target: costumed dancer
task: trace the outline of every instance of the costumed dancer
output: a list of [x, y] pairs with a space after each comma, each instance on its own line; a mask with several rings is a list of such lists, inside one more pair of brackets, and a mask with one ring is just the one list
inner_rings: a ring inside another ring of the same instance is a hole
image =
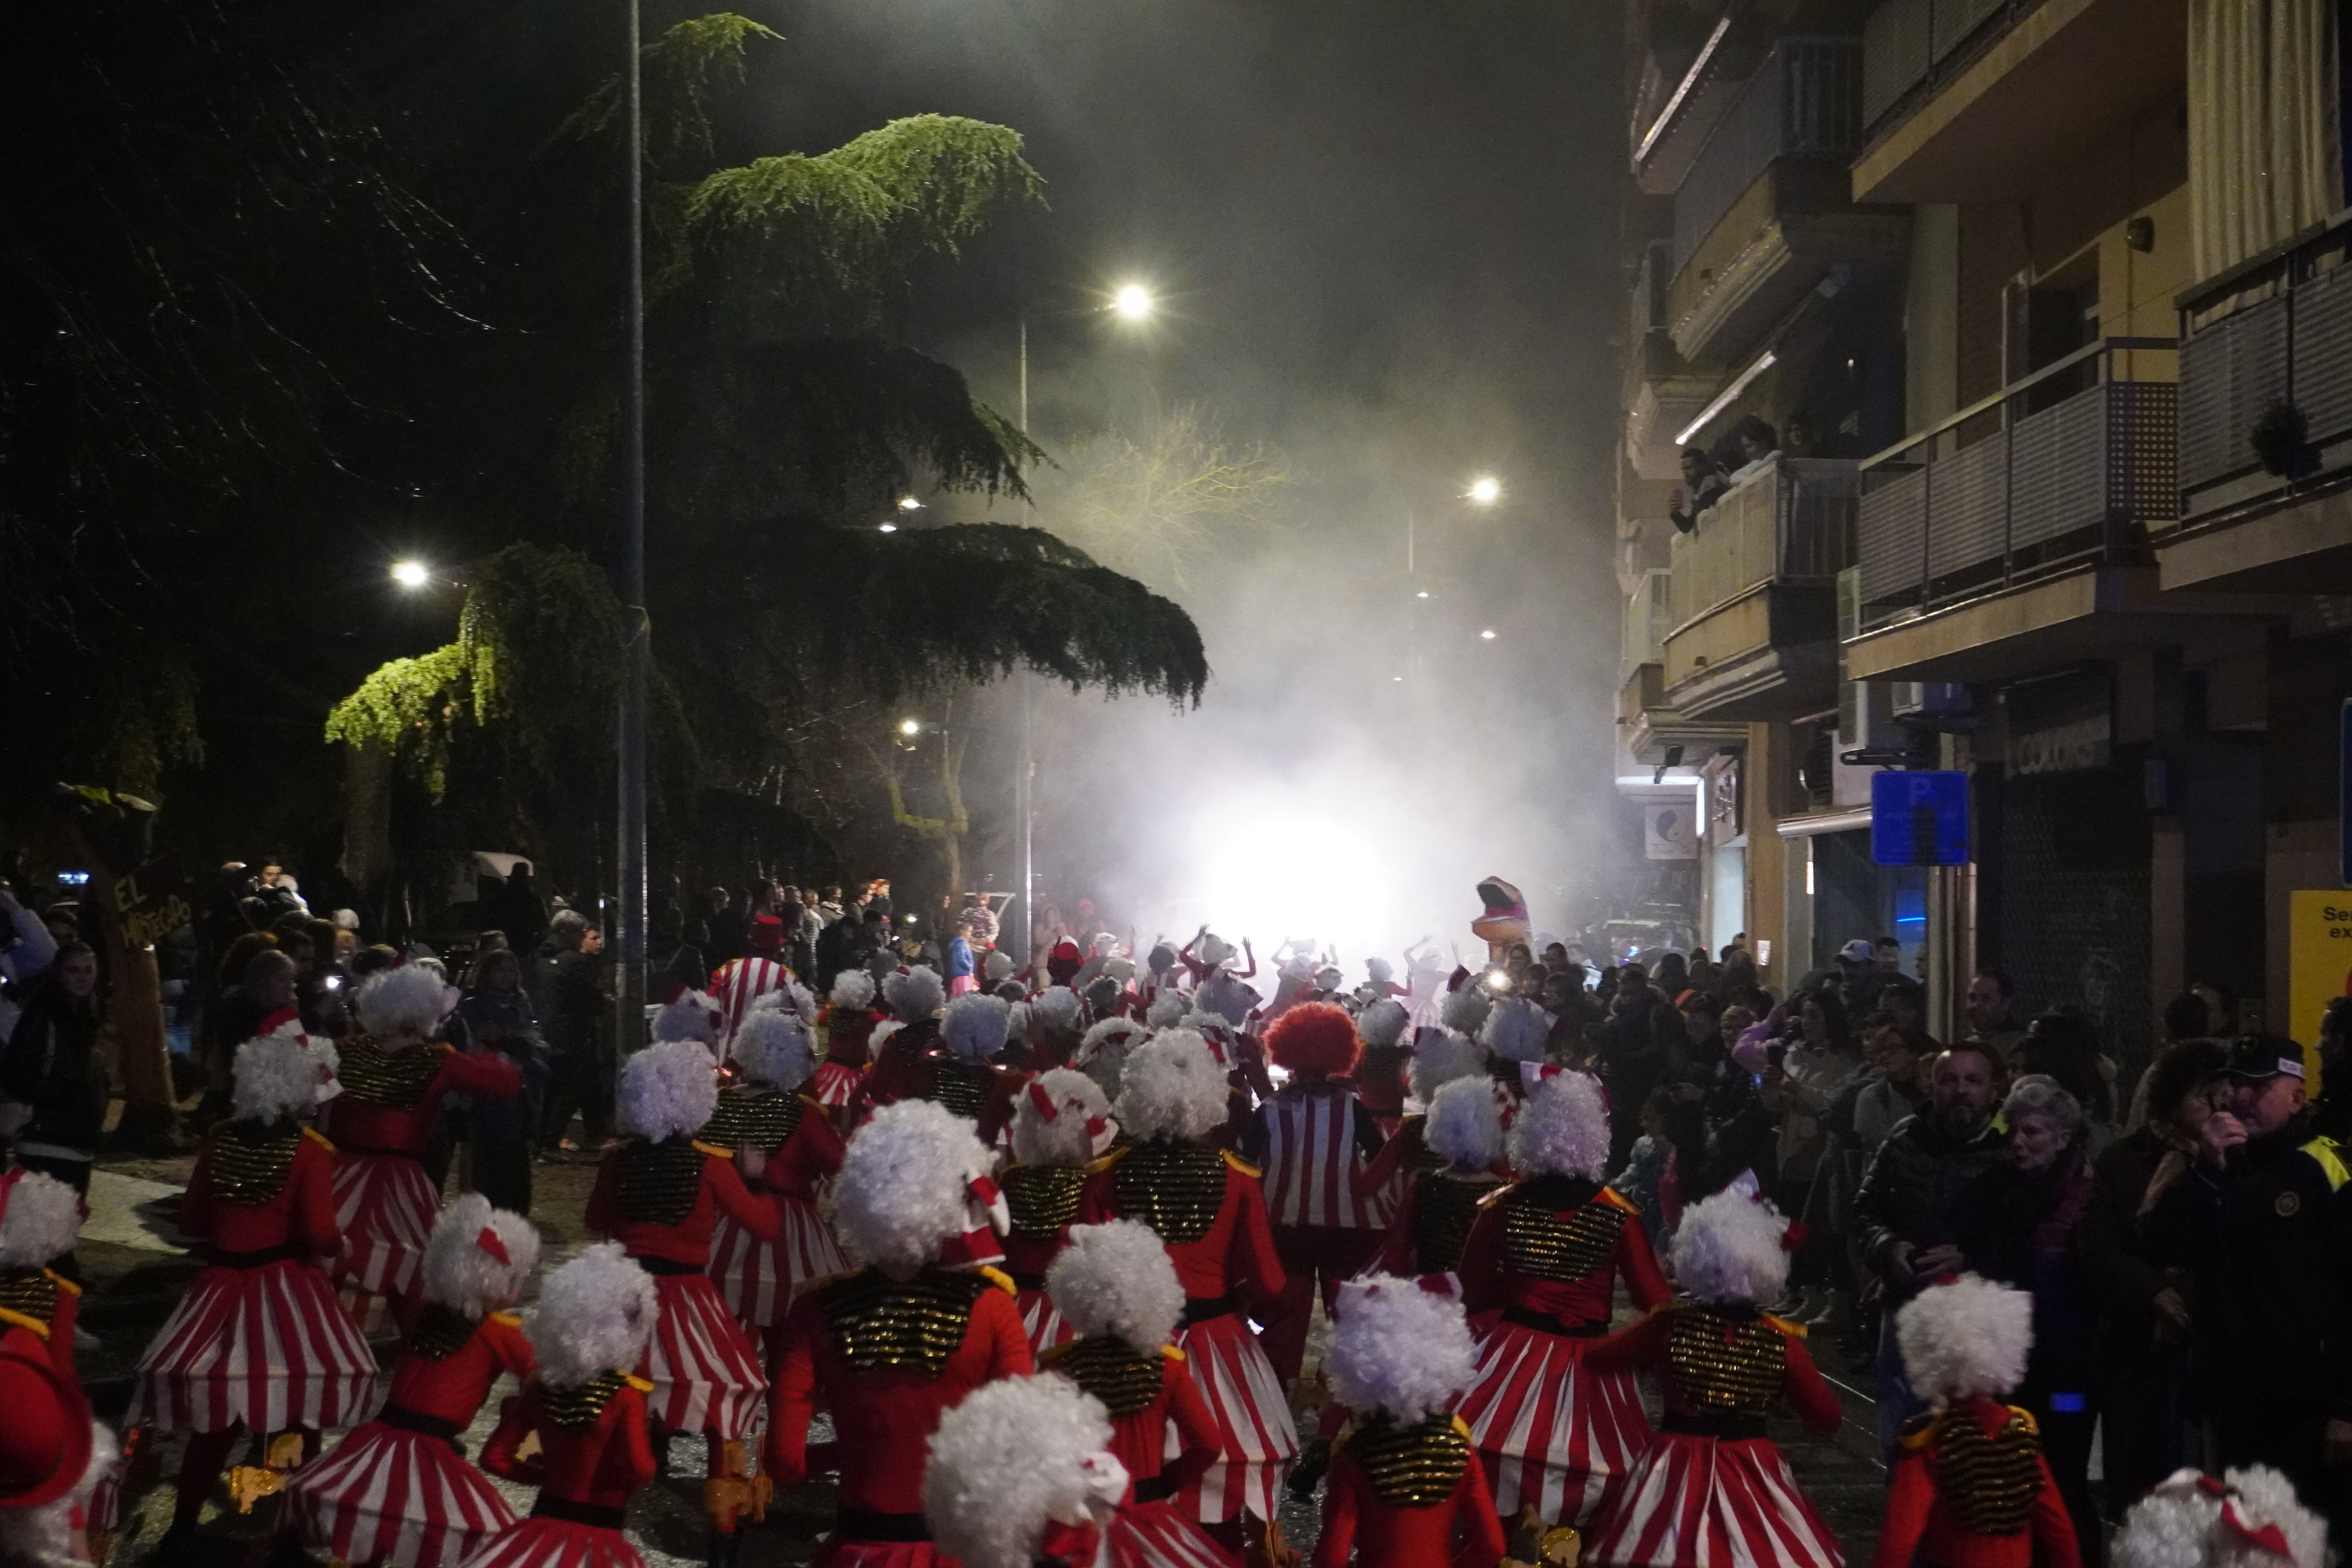
[[1449, 1407], [1454, 1394], [1468, 1381], [1476, 1360], [1475, 1344], [1458, 1300], [1393, 1275], [1375, 1273], [1343, 1286], [1325, 1364], [1335, 1399], [1354, 1415], [1335, 1441], [1313, 1568], [1496, 1568], [1507, 1543], [1467, 1427]]
[[801, 1091], [815, 1070], [807, 1028], [799, 1017], [778, 1006], [758, 1006], [735, 1036], [733, 1062], [740, 1081], [720, 1088], [713, 1114], [697, 1136], [699, 1142], [731, 1152], [747, 1187], [774, 1212], [780, 1234], [765, 1238], [722, 1212], [712, 1229], [709, 1272], [728, 1307], [755, 1339], [780, 1322], [792, 1296], [805, 1281], [838, 1274], [847, 1268], [817, 1206], [818, 1192], [839, 1171], [845, 1146], [820, 1106]]
[[532, 1513], [487, 1542], [466, 1561], [463, 1568], [644, 1568], [644, 1560], [622, 1531], [628, 1503], [656, 1474], [648, 1420], [649, 1384], [627, 1370], [642, 1362], [656, 1330], [661, 1304], [655, 1281], [614, 1242], [591, 1247], [546, 1278], [527, 1331], [538, 1373], [502, 1410], [500, 1424], [483, 1449], [482, 1467], [500, 1478], [540, 1488]]
[[880, 1108], [851, 1141], [833, 1196], [835, 1233], [859, 1272], [806, 1291], [792, 1307], [778, 1342], [769, 1445], [772, 1472], [781, 1484], [796, 1484], [809, 1477], [809, 1426], [821, 1406], [831, 1410], [836, 1435], [838, 1523], [814, 1560], [818, 1568], [929, 1568], [939, 1561], [924, 1515], [923, 1445], [943, 1413], [984, 1382], [1030, 1373], [1034, 1364], [1008, 1280], [995, 1270], [941, 1267], [970, 1226], [970, 1205], [991, 1162], [967, 1122], [932, 1101], [908, 1100]]
[[1419, 1029], [1407, 1066], [1408, 1083], [1416, 1110], [1404, 1114], [1377, 1157], [1366, 1167], [1358, 1184], [1359, 1194], [1386, 1193], [1401, 1196], [1413, 1174], [1439, 1169], [1447, 1162], [1426, 1148], [1424, 1138], [1425, 1120], [1436, 1094], [1449, 1083], [1466, 1077], [1486, 1082], [1487, 1057], [1485, 1049], [1469, 1037], [1451, 1029], [1434, 1026]]
[[1071, 1065], [1088, 1028], [1084, 1002], [1076, 991], [1063, 984], [1045, 988], [1028, 999], [1024, 1055], [1018, 1065], [1034, 1071]]
[[352, 1001], [358, 1026], [340, 1048], [340, 1095], [325, 1106], [320, 1119], [335, 1147], [333, 1186], [343, 1247], [336, 1269], [346, 1304], [365, 1328], [386, 1317], [391, 1303], [413, 1295], [419, 1264], [440, 1205], [438, 1190], [422, 1163], [445, 1096], [454, 1090], [490, 1101], [509, 1098], [521, 1090], [520, 1073], [512, 1059], [496, 1050], [467, 1056], [431, 1037], [459, 998], [436, 970], [420, 963], [404, 963], [372, 975], [360, 984]]
[[1289, 1077], [1273, 1098], [1258, 1106], [1241, 1140], [1243, 1154], [1264, 1170], [1264, 1188], [1286, 1283], [1262, 1320], [1264, 1347], [1277, 1377], [1286, 1385], [1298, 1376], [1318, 1285], [1327, 1313], [1331, 1310], [1339, 1282], [1361, 1272], [1378, 1253], [1391, 1211], [1385, 1194], [1360, 1194], [1356, 1184], [1385, 1142], [1374, 1117], [1351, 1091], [1347, 1076], [1355, 1066], [1359, 1046], [1354, 1020], [1342, 1009], [1328, 1003], [1300, 1002], [1285, 1012], [1264, 1036], [1267, 1054]]
[[0, 1425], [0, 1564], [7, 1568], [55, 1568], [104, 1559], [102, 1499], [119, 1465], [119, 1452], [112, 1433], [94, 1420], [78, 1382], [57, 1367], [42, 1326], [11, 1314], [0, 1318], [0, 1406], [8, 1415]]
[[1501, 1103], [1483, 1076], [1457, 1079], [1438, 1089], [1421, 1122], [1423, 1148], [1441, 1164], [1413, 1172], [1385, 1240], [1378, 1265], [1384, 1272], [1420, 1277], [1443, 1277], [1456, 1294], [1464, 1251], [1483, 1204], [1504, 1184], [1504, 1127]]
[[1559, 1069], [1547, 1068], [1546, 1057], [1556, 1021], [1551, 1014], [1529, 998], [1504, 996], [1493, 999], [1484, 1012], [1476, 1037], [1488, 1055], [1492, 1077], [1515, 1103], [1523, 1099], [1538, 1079]]
[[1111, 1447], [1113, 1425], [1098, 1400], [1061, 1377], [1034, 1374], [979, 1388], [945, 1416], [931, 1440], [923, 1495], [946, 1557], [961, 1568], [1234, 1568], [1237, 1560], [1191, 1522], [1163, 1504], [1121, 1504], [1129, 1479]]
[[1221, 1138], [1226, 1144], [1238, 1146], [1249, 1128], [1255, 1108], [1273, 1097], [1275, 1090], [1260, 1037], [1232, 1022], [1220, 1013], [1198, 1011], [1182, 1016], [1174, 1027], [1199, 1033], [1228, 1076], [1228, 1119]]
[[1029, 1080], [1014, 1109], [1011, 1131], [1013, 1162], [998, 1178], [1009, 1214], [1004, 1268], [1016, 1288], [1025, 1331], [1034, 1352], [1065, 1341], [1071, 1333], [1047, 1297], [1046, 1273], [1077, 1219], [1091, 1166], [1109, 1148], [1118, 1130], [1109, 1114], [1108, 1098], [1091, 1077], [1071, 1068], [1053, 1068]]
[[1219, 1456], [1219, 1429], [1181, 1351], [1172, 1342], [1185, 1310], [1184, 1289], [1157, 1234], [1133, 1220], [1074, 1227], [1067, 1247], [1047, 1272], [1047, 1288], [1055, 1311], [1076, 1336], [1041, 1355], [1040, 1365], [1070, 1379], [1104, 1404], [1114, 1424], [1110, 1448], [1129, 1474], [1131, 1501], [1162, 1502], [1202, 1475]]
[[1843, 1559], [1835, 1537], [1799, 1488], [1780, 1450], [1766, 1435], [1766, 1418], [1783, 1399], [1817, 1433], [1835, 1432], [1843, 1409], [1803, 1345], [1804, 1330], [1759, 1312], [1759, 1303], [1778, 1299], [1789, 1274], [1788, 1222], [1742, 1184], [1709, 1197], [1687, 1210], [1671, 1248], [1676, 1285], [1690, 1300], [1657, 1311], [1591, 1350], [1584, 1363], [1594, 1370], [1648, 1367], [1659, 1379], [1664, 1422], [1626, 1472], [1586, 1537], [1581, 1562], [1608, 1568], [1744, 1568], [1765, 1563], [1782, 1568], [1840, 1568]]
[[1147, 954], [1143, 977], [1129, 998], [1129, 1014], [1139, 1020], [1148, 1018], [1152, 1006], [1163, 997], [1180, 995], [1179, 974], [1181, 964], [1177, 949], [1164, 938], [1156, 941]]
[[81, 1198], [69, 1185], [47, 1175], [17, 1167], [0, 1173], [0, 1321], [35, 1331], [44, 1342], [59, 1374], [71, 1381], [78, 1377], [74, 1343], [81, 1288], [47, 1267], [74, 1248], [83, 1216]]
[[711, 978], [709, 991], [721, 1010], [720, 1042], [730, 1042], [755, 1004], [763, 996], [782, 990], [791, 981], [793, 973], [781, 956], [784, 935], [783, 921], [773, 913], [761, 912], [753, 915], [745, 932], [751, 952], [728, 962]]
[[502, 1373], [527, 1384], [537, 1365], [520, 1319], [510, 1311], [538, 1261], [541, 1239], [529, 1221], [471, 1193], [459, 1197], [436, 1221], [422, 1262], [422, 1300], [410, 1316], [385, 1408], [344, 1437], [331, 1455], [299, 1471], [287, 1490], [293, 1531], [310, 1547], [347, 1564], [453, 1568], [490, 1536], [515, 1524], [517, 1515], [486, 1477], [453, 1448]]
[[1406, 1073], [1412, 1048], [1403, 1039], [1410, 1019], [1404, 1005], [1386, 996], [1367, 1003], [1354, 1018], [1360, 1048], [1354, 1075], [1357, 1098], [1374, 1117], [1383, 1134], [1394, 1135], [1402, 1116], [1407, 1088]]
[[780, 1241], [784, 1225], [776, 1208], [750, 1192], [729, 1151], [697, 1138], [718, 1107], [717, 1068], [707, 1050], [696, 1041], [653, 1044], [630, 1058], [622, 1070], [615, 1101], [625, 1123], [638, 1134], [603, 1161], [584, 1216], [591, 1232], [620, 1242], [632, 1260], [654, 1279], [661, 1312], [639, 1373], [651, 1384], [649, 1416], [660, 1429], [705, 1433], [710, 1479], [749, 1477], [751, 1458], [739, 1442], [753, 1425], [766, 1384], [757, 1347], [733, 1316], [708, 1272], [716, 1223], [722, 1214], [761, 1241]]
[[2023, 1376], [2032, 1335], [2032, 1297], [1972, 1275], [1931, 1286], [1901, 1308], [1895, 1327], [1909, 1384], [1933, 1407], [1906, 1426], [1899, 1440], [1875, 1562], [1880, 1568], [2079, 1568], [2080, 1553], [2070, 1515], [2042, 1453], [2036, 1424], [2028, 1411], [2000, 1402]]
[[199, 1510], [240, 1436], [299, 1431], [307, 1447], [324, 1428], [354, 1426], [373, 1401], [376, 1361], [359, 1328], [338, 1300], [320, 1262], [338, 1254], [343, 1239], [336, 1216], [333, 1145], [302, 1122], [332, 1083], [334, 1049], [289, 1030], [248, 1040], [237, 1050], [233, 1068], [233, 1118], [211, 1131], [200, 1151], [175, 1222], [179, 1231], [207, 1247], [207, 1260], [138, 1363], [127, 1425], [193, 1431], [182, 1462], [173, 1522], [158, 1548], [165, 1562], [193, 1552]]
[[1465, 1307], [1474, 1314], [1500, 1310], [1500, 1318], [1482, 1345], [1478, 1370], [1457, 1407], [1473, 1432], [1500, 1512], [1514, 1519], [1531, 1505], [1545, 1522], [1581, 1527], [1600, 1506], [1609, 1485], [1643, 1447], [1650, 1432], [1632, 1372], [1586, 1366], [1585, 1353], [1607, 1332], [1614, 1288], [1621, 1273], [1635, 1306], [1645, 1312], [1664, 1304], [1670, 1295], [1633, 1205], [1602, 1184], [1610, 1132], [1600, 1086], [1585, 1074], [1563, 1072], [1539, 1081], [1513, 1116], [1507, 1139], [1510, 1163], [1522, 1178], [1489, 1199], [1471, 1231], [1461, 1267]]
[[1014, 1097], [1022, 1082], [1021, 1075], [1003, 1066], [1011, 1006], [998, 996], [974, 993], [949, 1001], [940, 1017], [940, 1038], [944, 1050], [929, 1059], [932, 1080], [929, 1097], [937, 1100], [953, 1113], [976, 1121], [982, 1142], [994, 1148], [1000, 1142], [1012, 1115]]
[[2118, 1568], [2328, 1568], [2327, 1521], [2301, 1503], [2288, 1477], [2270, 1467], [2255, 1465], [2227, 1470], [2220, 1482], [2193, 1469], [2180, 1469], [2131, 1505], [2110, 1553]]
[[929, 1098], [933, 1080], [931, 1060], [939, 1042], [940, 1015], [946, 1002], [943, 980], [927, 965], [887, 975], [881, 987], [891, 1018], [877, 1026], [869, 1038], [872, 1063], [850, 1104], [848, 1126], [854, 1127], [878, 1107], [905, 1100]]
[[[1119, 1090], [1124, 1063], [1129, 1052], [1149, 1037], [1148, 1026], [1131, 1018], [1108, 1018], [1097, 1023], [1087, 1031], [1071, 1066], [1096, 1081], [1108, 1100], [1115, 1100]], [[1175, 1021], [1170, 1018], [1150, 1027], [1166, 1027]]]
[[848, 969], [835, 976], [828, 1001], [817, 1022], [825, 1040], [825, 1057], [814, 1077], [813, 1097], [836, 1117], [845, 1114], [870, 1063], [869, 1040], [884, 1016], [871, 1007], [877, 990], [875, 979], [861, 969]]
[[1197, 1032], [1162, 1032], [1129, 1055], [1114, 1114], [1134, 1142], [1115, 1151], [1089, 1183], [1082, 1217], [1089, 1224], [1121, 1218], [1144, 1222], [1160, 1237], [1185, 1288], [1185, 1325], [1177, 1341], [1218, 1423], [1220, 1458], [1200, 1479], [1179, 1489], [1174, 1500], [1188, 1515], [1219, 1530], [1229, 1546], [1238, 1542], [1244, 1510], [1272, 1521], [1281, 1476], [1299, 1451], [1297, 1436], [1281, 1384], [1242, 1308], [1244, 1294], [1256, 1303], [1276, 1299], [1286, 1286], [1257, 1170], [1215, 1146], [1226, 1121], [1228, 1088], [1224, 1070]]

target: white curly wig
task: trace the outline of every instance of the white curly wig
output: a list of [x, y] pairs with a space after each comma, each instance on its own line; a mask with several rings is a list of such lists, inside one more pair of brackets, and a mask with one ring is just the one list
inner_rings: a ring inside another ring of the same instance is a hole
[[809, 1022], [814, 1022], [817, 1011], [813, 993], [794, 977], [786, 973], [775, 988], [761, 993], [751, 1004], [746, 1015], [767, 1009], [778, 1009]]
[[1083, 999], [1070, 986], [1049, 986], [1029, 999], [1029, 1023], [1033, 1037], [1041, 1032], [1048, 1037], [1066, 1037], [1079, 1033], [1083, 1019]]
[[1677, 1286], [1702, 1302], [1718, 1305], [1753, 1304], [1776, 1300], [1786, 1286], [1791, 1258], [1782, 1244], [1789, 1222], [1777, 1209], [1736, 1187], [1717, 1193], [1688, 1207], [1671, 1245], [1671, 1260]]
[[80, 1198], [70, 1186], [45, 1174], [26, 1170], [0, 1188], [0, 1268], [38, 1268], [74, 1247], [82, 1221]]
[[1185, 1290], [1158, 1235], [1139, 1221], [1118, 1220], [1104, 1224], [1071, 1227], [1066, 1247], [1048, 1268], [1045, 1285], [1052, 1303], [1080, 1337], [1114, 1337], [1140, 1352], [1150, 1355], [1172, 1340], [1184, 1312]]
[[2032, 1299], [2028, 1292], [2009, 1288], [1970, 1273], [1951, 1283], [1929, 1287], [1897, 1311], [1897, 1341], [1910, 1382], [1916, 1394], [1937, 1405], [1970, 1397], [1996, 1397], [2006, 1394], [2022, 1379], [2032, 1338]]
[[745, 1018], [733, 1037], [730, 1057], [747, 1079], [787, 1090], [797, 1089], [813, 1076], [815, 1065], [812, 1037], [805, 1023], [796, 1015], [781, 1007], [755, 1008]]
[[1124, 1067], [1121, 1089], [1113, 1108], [1120, 1125], [1138, 1139], [1202, 1139], [1215, 1131], [1227, 1119], [1229, 1089], [1225, 1071], [1199, 1033], [1189, 1029], [1161, 1031], [1130, 1053]]
[[1554, 1022], [1552, 1016], [1531, 999], [1507, 996], [1495, 999], [1478, 1033], [1479, 1043], [1494, 1056], [1521, 1062], [1542, 1062]]
[[1447, 1408], [1475, 1373], [1477, 1352], [1460, 1301], [1420, 1288], [1413, 1280], [1373, 1272], [1342, 1283], [1337, 1300], [1336, 1321], [1324, 1363], [1333, 1394], [1345, 1407], [1360, 1412], [1381, 1411], [1399, 1423], [1412, 1424]]
[[1463, 1078], [1486, 1075], [1489, 1060], [1485, 1049], [1465, 1035], [1449, 1028], [1422, 1029], [1415, 1041], [1408, 1066], [1408, 1078], [1412, 1095], [1426, 1109], [1443, 1086]]
[[1129, 1484], [1126, 1469], [1107, 1451], [1113, 1429], [1105, 1405], [1064, 1377], [1046, 1373], [1002, 1380], [981, 1385], [944, 1415], [930, 1440], [922, 1486], [923, 1508], [941, 1551], [967, 1568], [1030, 1568], [1050, 1522], [1083, 1525], [1109, 1513]]
[[1490, 1009], [1492, 997], [1487, 989], [1474, 977], [1457, 988], [1445, 994], [1440, 1006], [1440, 1020], [1444, 1026], [1474, 1038], [1477, 1037]]
[[[1015, 1100], [1010, 1135], [1013, 1158], [1023, 1164], [1072, 1167], [1086, 1165], [1095, 1157], [1097, 1142], [1088, 1123], [1109, 1117], [1109, 1100], [1103, 1089], [1087, 1072], [1070, 1068], [1055, 1068], [1034, 1077]], [[1041, 1094], [1055, 1113], [1049, 1119], [1038, 1102]]]
[[1184, 993], [1166, 988], [1154, 997], [1146, 1009], [1145, 1026], [1153, 1030], [1179, 1026], [1190, 1008], [1190, 999]]
[[1211, 931], [1202, 934], [1198, 942], [1198, 958], [1203, 963], [1212, 966], [1221, 965], [1234, 955], [1237, 951], [1232, 943]]
[[456, 1005], [459, 994], [436, 971], [417, 963], [407, 963], [377, 972], [361, 982], [352, 997], [352, 1005], [359, 1023], [381, 1045], [393, 1046], [401, 1038], [421, 1039], [428, 1036]]
[[970, 1229], [968, 1184], [992, 1171], [991, 1154], [977, 1138], [973, 1123], [929, 1100], [907, 1100], [882, 1107], [850, 1140], [841, 1170], [829, 1190], [830, 1216], [839, 1242], [854, 1259], [899, 1276], [908, 1275], [936, 1259], [942, 1243]]
[[1501, 1107], [1492, 1082], [1482, 1077], [1457, 1079], [1441, 1088], [1429, 1105], [1423, 1125], [1423, 1138], [1428, 1148], [1457, 1170], [1486, 1169], [1498, 1163], [1503, 1156], [1505, 1138]]
[[322, 1082], [322, 1070], [331, 1075], [332, 1052], [323, 1058], [300, 1033], [288, 1030], [257, 1037], [239, 1045], [233, 1064], [233, 1110], [238, 1119], [270, 1122], [285, 1117], [308, 1115], [316, 1108]]
[[707, 1048], [696, 1040], [675, 1040], [650, 1045], [630, 1057], [622, 1067], [615, 1102], [628, 1127], [648, 1139], [656, 1141], [698, 1133], [709, 1121], [717, 1105], [718, 1085], [715, 1062]]
[[1094, 1080], [1108, 1098], [1115, 1100], [1121, 1090], [1124, 1065], [1133, 1047], [1147, 1035], [1146, 1029], [1130, 1019], [1115, 1017], [1101, 1021], [1088, 1029], [1073, 1058], [1073, 1065]]
[[1384, 998], [1367, 1004], [1357, 1016], [1356, 1024], [1359, 1039], [1367, 1047], [1386, 1047], [1395, 1045], [1402, 1037], [1409, 1022], [1409, 1015], [1404, 1005], [1391, 998]]
[[948, 1050], [958, 1059], [970, 1063], [984, 1062], [999, 1055], [1005, 1047], [1011, 1004], [988, 993], [971, 992], [948, 1002], [940, 1022], [940, 1036]]
[[1256, 990], [1228, 971], [1221, 969], [1207, 977], [1193, 994], [1199, 1008], [1219, 1015], [1229, 1026], [1238, 1026], [1259, 999]]
[[852, 1011], [864, 1010], [870, 1006], [876, 993], [875, 980], [862, 969], [847, 969], [835, 976], [829, 994], [830, 1002], [835, 1006]]
[[[526, 1216], [495, 1207], [479, 1193], [467, 1193], [457, 1197], [436, 1220], [420, 1268], [425, 1298], [475, 1320], [515, 1302], [537, 1265], [541, 1249], [540, 1235]], [[484, 1244], [485, 1230], [496, 1241], [496, 1247]]]
[[578, 1386], [606, 1372], [632, 1370], [637, 1365], [652, 1335], [659, 1311], [657, 1292], [651, 1276], [627, 1256], [620, 1242], [607, 1242], [592, 1246], [549, 1275], [541, 1284], [537, 1308], [527, 1327], [542, 1382], [556, 1387]]
[[1366, 970], [1369, 980], [1375, 985], [1383, 985], [1391, 982], [1394, 974], [1393, 965], [1384, 958], [1373, 956], [1366, 960]]
[[[2301, 1503], [2286, 1476], [2265, 1465], [2230, 1469], [2219, 1492], [2196, 1469], [2179, 1469], [2131, 1507], [2109, 1552], [2116, 1568], [2327, 1568], [2326, 1521]], [[2275, 1554], [2256, 1545], [2247, 1535], [2275, 1524], [2288, 1547], [2289, 1563], [2282, 1565]], [[2225, 1509], [2235, 1510], [2235, 1525], [2224, 1520]]]
[[1014, 967], [1012, 958], [1001, 950], [991, 950], [983, 960], [982, 967], [984, 977], [992, 984], [1001, 983], [1012, 976]]
[[654, 1021], [650, 1038], [656, 1043], [693, 1040], [715, 1050], [718, 1046], [725, 1014], [715, 999], [706, 994], [687, 989], [661, 1007]]
[[919, 965], [901, 973], [891, 973], [883, 984], [882, 992], [891, 1011], [900, 1022], [910, 1023], [936, 1016], [945, 1003], [944, 984], [936, 970]]
[[1528, 1095], [1510, 1128], [1507, 1142], [1511, 1163], [1521, 1175], [1556, 1173], [1605, 1181], [1611, 1133], [1602, 1092], [1597, 1081], [1584, 1073], [1569, 1071], [1543, 1079]]

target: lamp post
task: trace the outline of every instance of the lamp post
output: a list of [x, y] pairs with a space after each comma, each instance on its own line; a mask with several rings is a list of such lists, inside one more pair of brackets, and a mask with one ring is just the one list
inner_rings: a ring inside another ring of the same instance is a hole
[[645, 316], [645, 264], [643, 237], [643, 125], [641, 0], [626, 0], [626, 59], [625, 212], [628, 285], [625, 348], [620, 578], [622, 663], [616, 746], [619, 972], [617, 1047], [624, 1055], [635, 1047], [644, 1034], [647, 941], [647, 847], [646, 730], [651, 651], [646, 574]]
[[[1015, 805], [1020, 868], [1019, 894], [1016, 902], [1017, 960], [1025, 967], [1034, 962], [1034, 673], [1024, 668], [1020, 674], [1020, 753], [1016, 773]], [[1025, 302], [1018, 319], [1018, 420], [1025, 438], [1029, 428], [1029, 363]]]

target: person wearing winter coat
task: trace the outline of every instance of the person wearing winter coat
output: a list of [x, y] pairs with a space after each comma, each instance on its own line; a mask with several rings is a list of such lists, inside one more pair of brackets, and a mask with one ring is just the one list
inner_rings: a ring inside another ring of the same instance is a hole
[[86, 1194], [102, 1134], [108, 1096], [106, 1076], [97, 1050], [100, 1019], [97, 997], [98, 965], [94, 951], [85, 943], [71, 941], [59, 946], [47, 971], [29, 988], [14, 1029], [0, 1050], [0, 1098], [16, 1108], [12, 1141], [17, 1161]]

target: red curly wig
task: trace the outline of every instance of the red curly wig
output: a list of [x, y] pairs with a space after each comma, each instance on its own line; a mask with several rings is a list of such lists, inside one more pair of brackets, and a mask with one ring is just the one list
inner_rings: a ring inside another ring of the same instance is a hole
[[1302, 1003], [1285, 1011], [1265, 1034], [1265, 1046], [1274, 1063], [1291, 1074], [1310, 1077], [1337, 1077], [1352, 1071], [1360, 1048], [1353, 1019], [1343, 1008], [1327, 1003]]

